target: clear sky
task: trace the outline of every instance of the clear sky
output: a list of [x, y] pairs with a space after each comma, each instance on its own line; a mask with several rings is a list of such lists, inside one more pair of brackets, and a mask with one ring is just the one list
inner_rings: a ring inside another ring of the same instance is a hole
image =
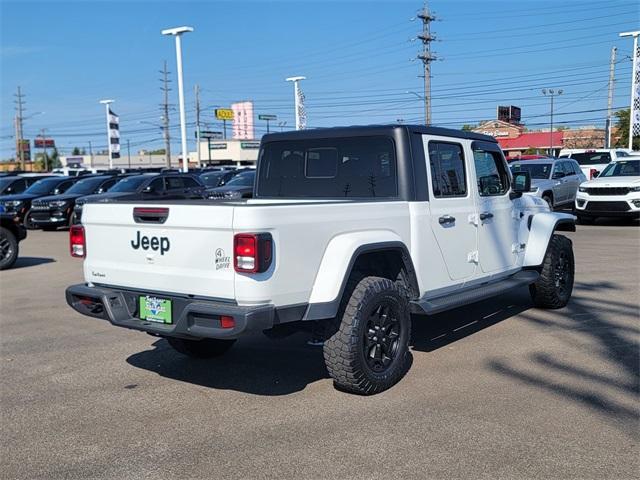
[[[202, 123], [218, 130], [212, 109], [240, 100], [254, 100], [256, 113], [274, 114], [290, 128], [294, 126], [292, 85], [284, 81], [286, 76], [303, 75], [309, 127], [395, 122], [420, 123], [424, 120], [422, 101], [407, 90], [422, 94], [421, 63], [414, 60], [421, 47], [415, 37], [422, 25], [414, 17], [423, 1], [226, 1], [122, 2], [114, 1], [38, 2], [1, 0], [0, 5], [0, 159], [14, 155], [14, 95], [19, 85], [26, 96], [25, 137], [33, 139], [43, 127], [65, 154], [75, 146], [87, 148], [90, 140], [95, 150], [106, 148], [104, 110], [98, 99], [115, 98], [114, 111], [120, 115], [122, 140], [130, 139], [132, 151], [162, 147], [160, 129], [140, 121], [159, 122], [162, 97], [159, 79], [163, 61], [168, 60], [172, 81], [171, 102], [177, 106], [174, 41], [159, 34], [163, 28], [191, 25], [196, 30], [183, 38], [185, 82], [190, 149], [194, 149], [194, 84], [201, 86]], [[493, 1], [433, 0], [428, 4], [439, 20], [432, 25], [438, 40], [432, 47], [441, 60], [433, 62], [433, 124], [454, 127], [494, 118], [497, 104], [522, 106], [523, 120], [530, 129], [544, 128], [548, 122], [549, 100], [540, 93], [543, 87], [565, 90], [556, 103], [556, 122], [572, 126], [604, 125], [611, 47], [618, 46], [614, 108], [629, 106], [632, 40], [618, 37], [618, 33], [640, 28], [640, 4], [634, 0]], [[172, 149], [179, 150], [178, 108], [171, 113]], [[258, 134], [265, 132], [264, 122], [258, 122]]]

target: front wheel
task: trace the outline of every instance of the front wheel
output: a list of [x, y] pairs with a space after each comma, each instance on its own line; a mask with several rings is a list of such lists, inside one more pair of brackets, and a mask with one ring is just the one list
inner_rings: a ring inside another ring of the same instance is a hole
[[10, 268], [15, 262], [18, 256], [19, 247], [17, 238], [10, 230], [4, 227], [0, 227], [0, 270], [4, 270]]
[[195, 340], [191, 340], [172, 337], [166, 337], [167, 340], [171, 347], [180, 353], [195, 358], [211, 358], [221, 356], [232, 347], [236, 340], [207, 339]]
[[32, 217], [32, 213], [31, 209], [26, 212], [23, 222], [24, 227], [28, 230], [34, 230], [38, 228], [36, 224], [33, 222]]
[[551, 239], [544, 259], [540, 276], [536, 282], [530, 286], [530, 292], [534, 305], [541, 308], [556, 309], [566, 306], [571, 296], [574, 282], [574, 272], [575, 266], [571, 240], [566, 237], [554, 234]]
[[410, 365], [411, 358], [408, 346], [410, 336], [411, 322], [407, 298], [398, 285], [389, 279], [374, 276], [364, 278], [357, 283], [341, 308], [339, 314], [340, 328], [324, 343], [324, 357], [327, 369], [337, 387], [350, 392], [368, 395], [386, 390], [399, 381], [406, 373]]

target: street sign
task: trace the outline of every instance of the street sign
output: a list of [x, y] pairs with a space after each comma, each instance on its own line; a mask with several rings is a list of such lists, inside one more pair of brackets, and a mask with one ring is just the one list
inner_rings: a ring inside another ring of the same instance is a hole
[[216, 109], [215, 112], [216, 118], [219, 120], [225, 120], [225, 121], [234, 119], [234, 114], [233, 110], [229, 109]]
[[227, 143], [211, 143], [209, 147], [210, 150], [227, 149]]
[[[209, 139], [222, 139], [222, 135], [223, 136], [221, 131], [200, 130], [200, 138]], [[197, 139], [198, 137], [197, 132], [195, 132], [195, 135]]]
[[244, 149], [259, 149], [260, 147], [260, 142], [258, 141], [256, 142], [241, 142], [241, 148]]
[[273, 121], [277, 120], [277, 116], [276, 115], [266, 114], [259, 114], [258, 117], [259, 120]]

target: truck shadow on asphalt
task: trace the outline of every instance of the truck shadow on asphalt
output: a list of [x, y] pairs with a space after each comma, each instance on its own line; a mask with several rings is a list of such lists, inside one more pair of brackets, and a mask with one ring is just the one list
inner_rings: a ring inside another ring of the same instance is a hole
[[540, 389], [560, 398], [586, 408], [590, 412], [601, 416], [617, 429], [632, 438], [640, 438], [637, 427], [640, 416], [637, 400], [640, 389], [640, 369], [638, 339], [640, 331], [637, 327], [640, 310], [637, 304], [617, 301], [607, 298], [607, 292], [621, 288], [609, 282], [576, 283], [571, 302], [562, 310], [549, 310], [543, 315], [536, 310], [521, 313], [519, 318], [540, 328], [545, 335], [549, 335], [584, 354], [584, 361], [575, 360], [575, 354], [567, 361], [564, 356], [554, 356], [543, 350], [533, 352], [521, 359], [506, 361], [504, 357], [487, 360], [487, 368], [522, 385]]
[[[159, 339], [152, 344], [153, 349], [131, 355], [126, 361], [133, 366], [154, 372], [164, 377], [195, 384], [209, 388], [240, 391], [253, 394], [270, 396], [285, 395], [303, 390], [310, 383], [329, 378], [324, 363], [321, 347], [308, 347], [305, 343], [308, 338], [308, 333], [300, 333], [280, 340], [270, 340], [259, 334], [239, 340], [230, 351], [220, 358], [204, 360], [190, 359], [174, 351], [165, 340]], [[410, 343], [414, 351], [430, 352], [491, 326], [531, 307], [527, 290], [503, 296], [497, 303], [495, 299], [430, 317], [414, 316], [412, 320], [413, 331]]]
[[20, 256], [15, 263], [11, 268], [11, 270], [36, 266], [44, 264], [56, 262], [55, 258], [43, 257], [36, 257]]

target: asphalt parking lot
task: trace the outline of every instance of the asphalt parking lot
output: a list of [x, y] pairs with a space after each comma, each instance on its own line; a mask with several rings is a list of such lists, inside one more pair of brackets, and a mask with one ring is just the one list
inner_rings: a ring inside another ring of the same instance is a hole
[[175, 353], [165, 341], [82, 316], [68, 308], [63, 298], [66, 285], [81, 282], [81, 263], [68, 255], [67, 232], [30, 232], [15, 269], [0, 273], [0, 324], [1, 478], [100, 478], [221, 478], [255, 479], [264, 478], [576, 478], [637, 479], [640, 466], [639, 441], [640, 227], [620, 222], [600, 222], [567, 235], [574, 241], [577, 268], [574, 295], [569, 307], [555, 312], [532, 309], [526, 289], [435, 317], [414, 318], [413, 365], [407, 377], [394, 388], [374, 397], [359, 397], [335, 391], [324, 367], [320, 349], [306, 346], [304, 334], [273, 342], [260, 335], [243, 339], [222, 359], [195, 361]]

